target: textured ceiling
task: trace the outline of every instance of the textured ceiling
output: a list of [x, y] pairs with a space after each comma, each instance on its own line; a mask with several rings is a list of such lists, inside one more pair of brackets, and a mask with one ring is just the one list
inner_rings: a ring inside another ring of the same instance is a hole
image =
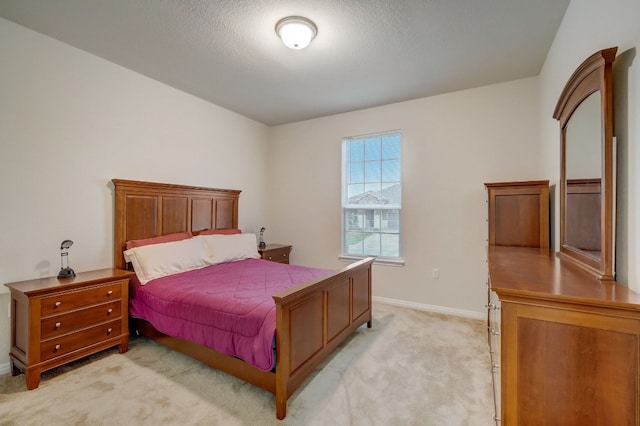
[[[570, 0], [186, 0], [0, 0], [0, 16], [167, 84], [268, 125], [276, 125], [538, 75]], [[275, 35], [274, 26], [279, 19], [289, 15], [300, 15], [312, 19], [318, 27], [318, 35], [306, 50], [296, 51], [286, 48]]]

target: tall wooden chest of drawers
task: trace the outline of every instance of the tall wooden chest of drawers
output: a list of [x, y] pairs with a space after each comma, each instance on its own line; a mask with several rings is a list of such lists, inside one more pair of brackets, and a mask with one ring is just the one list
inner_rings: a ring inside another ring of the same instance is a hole
[[[548, 248], [550, 239], [549, 224], [550, 217], [549, 196], [549, 180], [534, 180], [532, 181], [518, 181], [485, 183], [487, 194], [488, 214], [487, 218], [488, 226], [488, 254], [495, 250], [496, 246], [509, 247], [517, 247]], [[505, 363], [503, 357], [502, 302], [494, 287], [491, 275], [487, 279], [488, 290], [487, 301], [488, 315], [488, 332], [491, 361], [491, 369], [493, 381], [496, 425], [500, 424], [503, 417], [503, 389], [507, 389], [508, 384], [504, 382], [503, 366]]]
[[538, 180], [536, 181], [525, 181], [485, 183], [488, 195], [488, 230], [489, 236], [488, 241], [490, 246], [500, 246], [549, 247], [549, 210], [549, 180]]
[[39, 386], [41, 372], [48, 370], [97, 352], [115, 346], [119, 346], [119, 353], [128, 351], [128, 288], [129, 278], [133, 272], [110, 268], [80, 273], [72, 278], [59, 279], [52, 277], [5, 284], [11, 291], [11, 339], [10, 360], [12, 375], [18, 375], [21, 370], [25, 373], [27, 388], [31, 390]]

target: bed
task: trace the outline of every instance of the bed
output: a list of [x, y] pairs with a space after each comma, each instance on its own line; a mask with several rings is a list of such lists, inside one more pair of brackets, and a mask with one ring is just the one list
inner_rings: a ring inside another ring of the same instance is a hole
[[[336, 271], [329, 271], [314, 279], [277, 292], [272, 297], [275, 304], [275, 367], [268, 370], [258, 368], [236, 357], [228, 355], [196, 342], [171, 336], [160, 332], [148, 321], [133, 317], [130, 322], [132, 331], [198, 360], [212, 367], [228, 373], [274, 394], [277, 419], [286, 417], [287, 400], [323, 360], [342, 342], [358, 328], [364, 325], [372, 328], [371, 286], [373, 258], [365, 258]], [[240, 191], [117, 179], [113, 179], [115, 199], [114, 222], [114, 267], [122, 269], [131, 269], [124, 256], [128, 241], [186, 232], [196, 235], [206, 230], [229, 230], [238, 228], [238, 208]], [[251, 260], [255, 262], [272, 263], [265, 260]]]

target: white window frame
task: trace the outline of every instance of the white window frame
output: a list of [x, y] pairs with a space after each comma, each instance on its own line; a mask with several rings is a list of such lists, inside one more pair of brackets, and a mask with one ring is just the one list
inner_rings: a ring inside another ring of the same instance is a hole
[[[342, 141], [342, 167], [341, 204], [341, 251], [340, 260], [349, 261], [356, 260], [370, 256], [366, 254], [356, 254], [348, 253], [346, 244], [347, 232], [346, 220], [348, 211], [359, 210], [372, 211], [397, 210], [398, 214], [397, 218], [398, 224], [398, 228], [397, 232], [390, 232], [395, 236], [397, 233], [398, 243], [398, 256], [386, 256], [375, 254], [370, 255], [376, 257], [375, 263], [380, 264], [396, 266], [403, 266], [405, 263], [403, 258], [401, 249], [402, 245], [401, 237], [402, 233], [401, 227], [402, 223], [402, 201], [401, 196], [398, 204], [373, 204], [355, 205], [349, 204], [348, 188], [350, 177], [350, 164], [347, 149], [350, 142], [360, 140], [382, 137], [389, 135], [397, 135], [400, 139], [399, 166], [400, 167], [398, 181], [392, 180], [400, 185], [400, 192], [402, 185], [402, 134], [400, 130], [393, 130], [384, 132], [346, 137]], [[372, 183], [380, 183], [382, 186], [385, 182], [381, 176], [379, 181], [373, 181]], [[374, 232], [381, 236], [388, 233], [381, 230]], [[373, 160], [373, 162], [377, 161], [381, 162], [385, 159], [381, 158], [380, 160]]]

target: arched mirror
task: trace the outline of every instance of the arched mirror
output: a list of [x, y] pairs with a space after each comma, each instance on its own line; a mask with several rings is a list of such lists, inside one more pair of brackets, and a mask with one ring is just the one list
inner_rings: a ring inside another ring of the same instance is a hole
[[597, 52], [585, 60], [576, 70], [567, 83], [560, 97], [553, 115], [560, 122], [561, 146], [560, 192], [560, 245], [558, 255], [563, 261], [570, 262], [602, 280], [614, 280], [614, 212], [615, 200], [612, 95], [612, 65], [618, 48], [614, 47]]

